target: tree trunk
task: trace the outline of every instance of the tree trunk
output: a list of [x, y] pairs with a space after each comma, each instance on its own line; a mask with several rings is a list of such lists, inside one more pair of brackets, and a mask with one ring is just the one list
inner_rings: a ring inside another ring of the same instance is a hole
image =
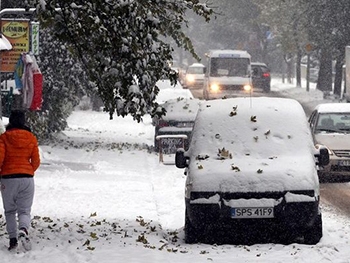
[[331, 52], [329, 52], [324, 46], [321, 50], [320, 66], [318, 79], [317, 84], [317, 89], [321, 90], [322, 91], [326, 94], [331, 92], [332, 90], [332, 59]]
[[301, 87], [301, 63], [302, 55], [302, 51], [299, 49], [297, 53], [296, 64], [296, 83], [297, 81], [296, 85], [297, 87]]
[[341, 97], [341, 93], [343, 76], [343, 69], [345, 54], [345, 52], [339, 52], [339, 56], [337, 56], [336, 61], [335, 70], [334, 89], [334, 94], [338, 96]]

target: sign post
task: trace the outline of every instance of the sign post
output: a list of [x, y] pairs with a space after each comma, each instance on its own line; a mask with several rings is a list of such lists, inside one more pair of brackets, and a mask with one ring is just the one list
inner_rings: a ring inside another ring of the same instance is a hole
[[[167, 165], [168, 163], [169, 162], [164, 162], [164, 155], [175, 155], [178, 148], [184, 148], [185, 144], [185, 140], [187, 140], [187, 135], [183, 134], [177, 134], [173, 135], [169, 134], [164, 134], [166, 135], [158, 135], [155, 140], [159, 140], [159, 162], [166, 163]], [[173, 161], [169, 163], [174, 164], [174, 159], [173, 157]]]

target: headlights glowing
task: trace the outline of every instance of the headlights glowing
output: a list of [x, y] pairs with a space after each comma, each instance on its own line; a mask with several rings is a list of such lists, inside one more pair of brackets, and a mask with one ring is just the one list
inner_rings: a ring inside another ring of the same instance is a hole
[[210, 88], [211, 92], [215, 92], [215, 93], [220, 91], [220, 88], [218, 84], [214, 83], [210, 85]]
[[[234, 91], [240, 92], [238, 91], [252, 92], [252, 86], [248, 84], [241, 86], [243, 85], [225, 85], [228, 87], [222, 86], [221, 86], [217, 83], [211, 83], [209, 88], [209, 92], [216, 93], [228, 91], [236, 92]], [[243, 91], [242, 89], [243, 87]]]
[[252, 90], [252, 86], [248, 84], [249, 85], [244, 85], [243, 89], [248, 92], [250, 92]]
[[186, 75], [186, 78], [187, 82], [192, 83], [196, 80], [195, 79], [193, 75]]

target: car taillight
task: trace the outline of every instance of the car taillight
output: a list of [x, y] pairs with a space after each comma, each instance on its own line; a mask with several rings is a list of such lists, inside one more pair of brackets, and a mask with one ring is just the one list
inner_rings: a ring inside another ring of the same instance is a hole
[[158, 125], [161, 129], [161, 127], [165, 127], [169, 126], [169, 123], [165, 121], [161, 120], [159, 121], [159, 125]]
[[270, 77], [270, 73], [266, 72], [261, 75], [266, 78]]

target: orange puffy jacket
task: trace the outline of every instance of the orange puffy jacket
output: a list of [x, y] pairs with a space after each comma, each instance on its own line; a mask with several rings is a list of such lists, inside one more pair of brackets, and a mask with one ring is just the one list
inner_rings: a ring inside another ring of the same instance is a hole
[[7, 175], [20, 174], [25, 174], [33, 176], [40, 164], [40, 159], [38, 147], [38, 143], [36, 137], [30, 132], [26, 130], [13, 128], [7, 131], [0, 136], [0, 164], [1, 170], [0, 174], [3, 178]]

